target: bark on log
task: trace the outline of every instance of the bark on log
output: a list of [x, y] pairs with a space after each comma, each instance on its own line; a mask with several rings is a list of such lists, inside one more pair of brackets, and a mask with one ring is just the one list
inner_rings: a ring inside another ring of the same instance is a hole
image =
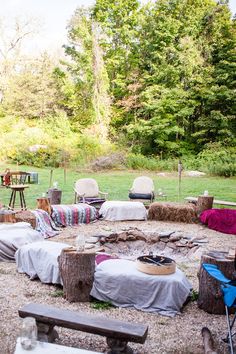
[[84, 252], [80, 253], [73, 249], [64, 249], [61, 253], [58, 260], [60, 273], [62, 278], [63, 284], [63, 288], [64, 296], [68, 301], [73, 302], [85, 302], [90, 301], [90, 292], [92, 288], [94, 278], [95, 264], [95, 253]]
[[203, 340], [204, 348], [204, 354], [217, 354], [216, 350], [215, 352], [214, 349], [214, 343], [211, 332], [210, 331], [207, 327], [203, 327], [201, 331]]
[[207, 210], [212, 208], [213, 204], [214, 197], [210, 196], [205, 196], [201, 195], [203, 196], [198, 196], [197, 205], [196, 204], [197, 210], [198, 215], [200, 215], [202, 211]]
[[37, 208], [40, 209], [44, 210], [45, 211], [50, 215], [51, 215], [51, 207], [49, 199], [45, 197], [41, 197], [43, 198], [37, 198]]
[[0, 212], [0, 222], [7, 223], [7, 222], [10, 223], [15, 223], [16, 221], [15, 216], [15, 212], [8, 210], [10, 211], [6, 210], [5, 210]]
[[202, 266], [202, 263], [206, 263], [213, 264], [217, 265], [222, 272], [227, 278], [232, 279], [236, 278], [235, 274], [234, 261], [233, 259], [227, 258], [228, 253], [226, 252], [213, 251], [202, 255], [201, 260], [200, 268], [198, 276], [199, 278], [199, 288], [198, 307], [209, 313], [216, 314], [225, 314], [225, 307], [219, 281], [210, 276], [204, 269]]

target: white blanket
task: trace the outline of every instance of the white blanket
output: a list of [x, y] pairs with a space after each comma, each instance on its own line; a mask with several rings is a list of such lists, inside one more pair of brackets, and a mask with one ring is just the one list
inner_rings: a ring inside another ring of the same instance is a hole
[[174, 274], [166, 275], [148, 275], [137, 270], [135, 262], [121, 259], [105, 260], [96, 267], [95, 276], [92, 290], [90, 295], [102, 301], [109, 301], [116, 306], [123, 307], [133, 307], [139, 310], [151, 312], [155, 312], [172, 317], [179, 313], [190, 292], [192, 286], [183, 273], [178, 268]]
[[31, 280], [38, 278], [44, 283], [62, 284], [62, 282], [59, 271], [58, 262], [58, 257], [61, 253], [62, 249], [69, 246], [69, 244], [43, 240], [45, 241], [37, 242], [23, 246], [17, 251], [15, 255], [17, 268], [18, 272], [25, 273], [29, 276]]
[[18, 222], [20, 223], [4, 224], [0, 224], [0, 261], [13, 261], [15, 260], [14, 256], [17, 249], [23, 245], [37, 241], [43, 240], [43, 237], [38, 231], [34, 230], [30, 224], [25, 222]]
[[131, 220], [146, 220], [147, 218], [147, 211], [143, 203], [139, 202], [119, 201], [107, 201], [102, 204], [102, 205], [99, 211], [99, 215], [106, 220], [112, 221]]

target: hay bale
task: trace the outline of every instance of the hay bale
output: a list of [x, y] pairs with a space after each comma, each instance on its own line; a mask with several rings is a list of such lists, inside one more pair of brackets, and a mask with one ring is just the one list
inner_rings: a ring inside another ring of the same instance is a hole
[[36, 227], [36, 219], [35, 215], [31, 212], [27, 210], [23, 210], [23, 211], [16, 212], [15, 217], [16, 222], [26, 222], [30, 223], [33, 228], [35, 229]]
[[195, 205], [188, 203], [190, 204], [183, 204], [171, 202], [155, 202], [150, 205], [148, 214], [148, 218], [149, 220], [170, 221], [190, 223], [193, 223], [198, 221], [197, 216], [197, 209]]

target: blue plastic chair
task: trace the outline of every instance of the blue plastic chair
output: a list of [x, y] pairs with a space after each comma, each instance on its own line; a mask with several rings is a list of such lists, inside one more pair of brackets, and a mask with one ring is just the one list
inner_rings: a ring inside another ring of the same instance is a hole
[[230, 320], [229, 313], [229, 308], [233, 307], [236, 308], [236, 280], [231, 280], [224, 276], [224, 275], [219, 268], [216, 265], [204, 263], [202, 265], [204, 269], [208, 272], [209, 275], [216, 279], [220, 282], [225, 306], [227, 325], [228, 330], [228, 334], [225, 340], [228, 344], [230, 348], [230, 353], [232, 354], [236, 353], [234, 350], [233, 345], [233, 337], [236, 333], [233, 333], [233, 327], [235, 323], [236, 317], [236, 312], [234, 315], [232, 319], [233, 320]]

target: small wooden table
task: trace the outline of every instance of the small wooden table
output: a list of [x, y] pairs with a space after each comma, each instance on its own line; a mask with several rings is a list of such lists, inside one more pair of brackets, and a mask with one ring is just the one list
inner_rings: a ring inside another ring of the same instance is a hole
[[9, 203], [8, 209], [10, 209], [14, 210], [15, 205], [16, 193], [19, 192], [20, 202], [20, 204], [21, 210], [25, 210], [27, 209], [24, 194], [24, 189], [29, 187], [28, 185], [20, 184], [18, 185], [10, 185], [9, 187], [11, 190], [10, 202]]
[[[35, 354], [100, 354], [97, 352], [87, 350], [70, 347], [54, 344], [43, 342], [39, 342], [38, 340], [36, 347], [31, 351]], [[20, 342], [20, 338], [18, 338], [14, 354], [26, 354], [28, 350], [24, 350], [21, 346]]]

